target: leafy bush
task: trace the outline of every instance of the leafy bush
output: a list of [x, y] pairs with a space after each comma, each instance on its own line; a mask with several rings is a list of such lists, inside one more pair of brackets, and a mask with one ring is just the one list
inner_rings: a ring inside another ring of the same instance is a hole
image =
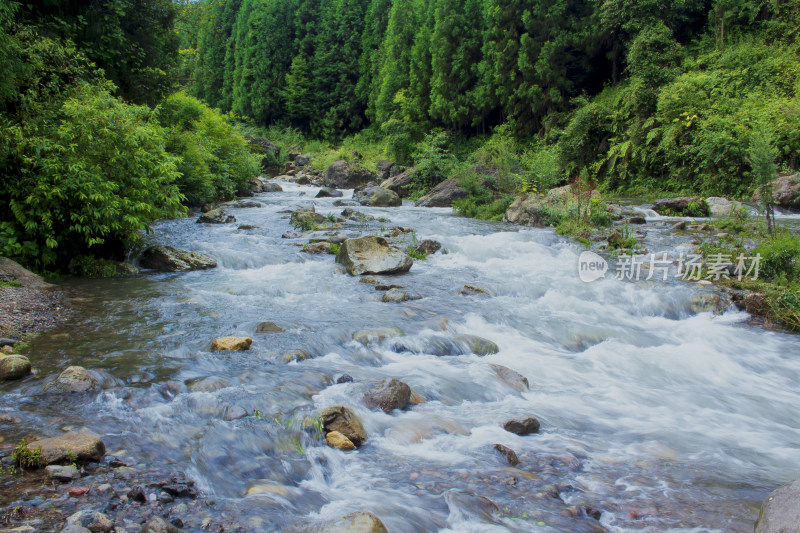
[[181, 174], [177, 184], [190, 205], [198, 205], [216, 200], [232, 198], [237, 189], [245, 186], [249, 179], [259, 175], [261, 156], [253, 154], [244, 138], [233, 126], [227, 117], [180, 91], [166, 99], [154, 112], [156, 119], [168, 132], [166, 145], [167, 151], [180, 157], [178, 169]]
[[435, 131], [425, 135], [424, 139], [416, 145], [412, 156], [415, 166], [412, 172], [413, 189], [417, 195], [422, 195], [436, 185], [449, 177], [456, 168], [457, 160], [448, 147], [448, 139], [447, 134], [441, 131]]
[[178, 178], [177, 159], [164, 151], [164, 129], [149, 121], [150, 109], [144, 106], [127, 105], [110, 94], [114, 86], [108, 83], [96, 86], [81, 82], [53, 116], [6, 127], [6, 147], [10, 164], [3, 178], [12, 218], [5, 221], [2, 248], [23, 244], [17, 251], [30, 262], [42, 267], [56, 263], [61, 267], [70, 257], [86, 252], [117, 256], [155, 219], [178, 216], [184, 212], [176, 182]]
[[800, 236], [794, 235], [786, 231], [778, 231], [773, 238], [763, 241], [754, 252], [761, 255], [760, 268], [760, 275], [768, 280], [790, 282], [796, 283], [800, 278]]

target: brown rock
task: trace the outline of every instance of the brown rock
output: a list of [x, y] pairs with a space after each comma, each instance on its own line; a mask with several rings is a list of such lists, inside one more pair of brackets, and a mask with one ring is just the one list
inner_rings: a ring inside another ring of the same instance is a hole
[[368, 408], [372, 409], [379, 408], [385, 412], [390, 414], [394, 409], [403, 410], [408, 409], [411, 395], [411, 389], [407, 384], [395, 379], [391, 379], [387, 381], [385, 380], [375, 389], [369, 391], [364, 394], [364, 401]]
[[339, 449], [344, 451], [348, 451], [355, 450], [356, 446], [352, 442], [351, 440], [344, 435], [338, 431], [334, 431], [327, 433], [326, 438], [327, 444], [331, 447]]
[[249, 337], [222, 337], [222, 338], [213, 339], [211, 347], [212, 351], [243, 351], [247, 350], [251, 347], [253, 340]]
[[538, 433], [540, 426], [538, 419], [530, 417], [520, 421], [512, 420], [505, 423], [503, 427], [507, 431], [521, 436], [525, 436], [534, 433]]
[[323, 427], [326, 435], [331, 432], [337, 431], [349, 439], [356, 447], [360, 447], [367, 439], [367, 434], [359, 417], [349, 408], [342, 406], [335, 406], [324, 409], [321, 413], [323, 423]]
[[529, 383], [527, 378], [519, 373], [505, 366], [496, 364], [490, 364], [490, 366], [495, 372], [500, 379], [513, 388], [520, 392], [523, 392], [529, 389]]
[[511, 449], [503, 445], [499, 444], [495, 444], [494, 449], [504, 455], [508, 462], [512, 466], [517, 466], [520, 462], [515, 452]]
[[75, 433], [71, 432], [59, 436], [38, 440], [30, 443], [28, 447], [31, 451], [40, 450], [42, 459], [45, 464], [70, 463], [75, 460], [80, 462], [87, 461], [99, 461], [105, 453], [105, 445], [98, 437], [83, 433]]

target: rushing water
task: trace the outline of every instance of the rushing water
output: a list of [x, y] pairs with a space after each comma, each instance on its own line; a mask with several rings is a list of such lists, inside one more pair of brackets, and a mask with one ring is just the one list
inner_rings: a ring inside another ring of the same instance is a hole
[[[1, 386], [0, 412], [23, 413], [23, 422], [4, 434], [8, 440], [32, 433], [58, 433], [60, 427], [86, 429], [102, 435], [109, 451], [135, 465], [164, 465], [187, 472], [212, 502], [206, 514], [224, 516], [253, 531], [295, 530], [363, 509], [379, 516], [391, 532], [464, 531], [751, 531], [761, 501], [773, 488], [800, 476], [800, 344], [797, 336], [749, 325], [748, 315], [729, 309], [724, 313], [696, 312], [696, 298], [710, 289], [683, 282], [601, 280], [584, 284], [577, 276], [577, 259], [582, 249], [549, 231], [456, 218], [449, 209], [359, 208], [363, 212], [392, 219], [383, 226], [413, 226], [418, 237], [440, 240], [448, 252], [415, 263], [410, 273], [391, 279], [424, 298], [401, 304], [383, 303], [374, 287], [342, 273], [331, 256], [309, 256], [282, 235], [291, 229], [284, 210], [310, 202], [317, 189], [285, 184], [285, 192], [260, 195], [261, 208], [232, 209], [237, 225], [196, 225], [193, 218], [160, 223], [149, 240], [210, 254], [221, 263], [216, 270], [179, 274], [144, 273], [134, 278], [76, 282], [78, 317], [65, 328], [37, 338], [30, 354], [37, 378]], [[326, 406], [349, 404], [362, 418], [370, 440], [355, 453], [327, 448], [302, 422]], [[379, 378], [399, 378], [428, 399], [425, 403], [392, 415], [368, 410], [359, 399]], [[42, 393], [42, 385], [70, 363], [85, 366], [104, 376], [104, 392], [65, 398]], [[501, 347], [497, 355], [440, 357], [424, 353], [427, 338], [467, 333], [491, 339]], [[393, 340], [364, 346], [351, 340], [355, 331], [376, 326], [400, 327], [408, 351], [398, 350]], [[252, 335], [255, 344], [247, 353], [210, 353], [210, 340], [227, 335]], [[543, 423], [541, 433], [521, 438], [501, 429], [506, 419], [535, 416]], [[499, 379], [489, 364], [505, 365], [529, 378], [530, 390], [522, 394]], [[650, 250], [679, 253], [667, 232], [647, 228]], [[492, 447], [498, 442], [515, 450], [522, 463], [514, 470]], [[382, 231], [379, 223], [343, 227], [344, 234]], [[459, 290], [465, 283], [485, 288], [491, 296], [463, 296]], [[315, 357], [287, 364], [282, 355], [299, 348]], [[275, 321], [285, 332], [256, 334], [260, 321]], [[314, 200], [318, 213], [336, 213], [332, 199]], [[344, 372], [356, 382], [335, 384]], [[253, 224], [258, 229], [237, 230], [238, 223]], [[602, 511], [598, 522], [585, 509]]]

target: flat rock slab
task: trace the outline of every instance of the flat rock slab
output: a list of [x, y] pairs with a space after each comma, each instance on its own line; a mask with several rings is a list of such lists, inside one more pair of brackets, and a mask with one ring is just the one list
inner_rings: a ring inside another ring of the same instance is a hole
[[99, 461], [105, 453], [105, 445], [98, 437], [89, 434], [72, 432], [58, 436], [39, 440], [29, 443], [28, 448], [33, 451], [40, 450], [42, 459], [45, 464], [53, 464], [77, 461], [80, 462]]

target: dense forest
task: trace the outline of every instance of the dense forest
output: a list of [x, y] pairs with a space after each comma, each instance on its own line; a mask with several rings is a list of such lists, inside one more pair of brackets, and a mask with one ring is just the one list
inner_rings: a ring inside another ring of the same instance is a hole
[[335, 140], [368, 128], [372, 136], [386, 139], [393, 157], [409, 163], [416, 143], [434, 128], [443, 129], [453, 144], [497, 129], [530, 148], [529, 160], [557, 160], [560, 180], [582, 173], [609, 189], [679, 191], [743, 195], [753, 188], [747, 152], [755, 132], [765, 132], [779, 153], [779, 166], [794, 170], [800, 153], [800, 65], [798, 58], [800, 3], [794, 0], [672, 0], [665, 2], [618, 0], [502, 0], [332, 0], [210, 0], [187, 5], [184, 51], [188, 90], [212, 106], [249, 118], [259, 125], [288, 124], [314, 137]]
[[48, 0], [31, 4], [0, 0], [0, 57], [4, 71], [0, 84], [0, 180], [0, 253], [37, 267], [61, 270], [82, 255], [121, 258], [153, 220], [182, 214], [187, 206], [233, 197], [237, 188], [259, 173], [259, 159], [240, 134], [244, 131], [266, 135], [282, 146], [281, 134], [309, 152], [308, 144], [349, 147], [427, 171], [416, 182], [422, 190], [458, 171], [458, 164], [482, 164], [502, 185], [488, 195], [480, 178], [467, 184], [479, 202], [495, 202], [485, 218], [500, 218], [515, 193], [551, 187], [580, 177], [607, 191], [630, 193], [698, 193], [747, 198], [755, 188], [750, 146], [764, 146], [773, 152], [778, 171], [796, 170], [800, 153], [800, 0], [672, 0], [665, 2], [618, 0], [465, 0], [212, 0], [175, 2], [171, 0]]

